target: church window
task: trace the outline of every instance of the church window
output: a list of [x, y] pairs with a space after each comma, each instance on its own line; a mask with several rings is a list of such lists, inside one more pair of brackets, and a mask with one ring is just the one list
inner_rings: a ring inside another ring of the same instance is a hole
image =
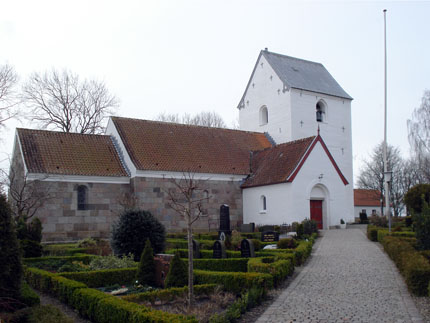
[[268, 110], [266, 106], [262, 106], [260, 109], [260, 125], [264, 125], [268, 123]]
[[320, 100], [316, 105], [316, 121], [319, 122], [325, 122], [326, 120], [326, 106], [323, 101]]
[[267, 204], [265, 203], [267, 203], [266, 198], [263, 194], [260, 198], [260, 213], [266, 213], [267, 208]]
[[87, 204], [88, 203], [87, 198], [88, 200], [87, 193], [87, 187], [83, 185], [79, 185], [77, 191], [77, 200], [78, 210], [86, 210]]

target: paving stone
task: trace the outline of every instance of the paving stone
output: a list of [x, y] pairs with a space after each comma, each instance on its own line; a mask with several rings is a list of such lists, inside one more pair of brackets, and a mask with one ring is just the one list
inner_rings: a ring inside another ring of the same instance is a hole
[[300, 273], [259, 318], [256, 322], [391, 322], [424, 322], [413, 301], [402, 278], [394, 264], [383, 251], [379, 244], [369, 241], [362, 230], [353, 228], [344, 230], [333, 230], [323, 231], [323, 236], [315, 247], [311, 258]]

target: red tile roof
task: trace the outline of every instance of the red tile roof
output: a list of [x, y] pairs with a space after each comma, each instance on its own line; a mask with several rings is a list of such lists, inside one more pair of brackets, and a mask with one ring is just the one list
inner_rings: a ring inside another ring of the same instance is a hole
[[306, 152], [314, 141], [316, 136], [306, 138], [278, 145], [272, 148], [257, 152], [253, 154], [251, 164], [252, 174], [242, 185], [243, 188], [266, 185], [286, 182], [288, 178], [299, 165], [300, 161], [304, 158]]
[[121, 162], [110, 136], [100, 135], [92, 135], [25, 129], [17, 129], [18, 134], [22, 149], [23, 155], [28, 172], [35, 173], [66, 175], [107, 176], [128, 176], [128, 175]]
[[358, 189], [354, 189], [354, 206], [380, 206], [381, 204], [380, 200], [381, 196], [380, 192], [378, 190]]
[[250, 151], [261, 150], [272, 146], [264, 134], [253, 132], [170, 123], [117, 117], [111, 118], [137, 170], [173, 171], [182, 172], [186, 171], [202, 173], [229, 174], [245, 175], [249, 174]]

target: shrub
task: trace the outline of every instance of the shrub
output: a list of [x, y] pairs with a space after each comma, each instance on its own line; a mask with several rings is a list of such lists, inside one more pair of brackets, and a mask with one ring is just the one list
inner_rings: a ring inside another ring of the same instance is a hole
[[413, 226], [417, 240], [418, 244], [418, 248], [425, 250], [430, 250], [430, 209], [428, 204], [424, 201], [423, 201], [421, 214], [413, 214], [413, 222], [414, 222]]
[[245, 289], [249, 289], [253, 286], [259, 286], [265, 289], [269, 289], [273, 287], [273, 279], [272, 275], [263, 273], [253, 273], [231, 272], [216, 272], [210, 271], [194, 270], [195, 283], [200, 284], [217, 284], [223, 286], [223, 289], [234, 293], [239, 294]]
[[138, 265], [137, 264], [134, 260], [134, 256], [131, 254], [127, 255], [129, 256], [117, 257], [113, 255], [100, 257], [94, 257], [89, 264], [89, 269], [92, 270], [113, 269], [126, 268], [136, 267]]
[[85, 239], [78, 241], [77, 246], [79, 248], [83, 248], [92, 247], [97, 245], [97, 241], [95, 239], [91, 238], [85, 238]]
[[262, 249], [262, 244], [260, 240], [256, 239], [251, 239], [252, 242], [254, 246], [254, 251], [258, 251]]
[[179, 252], [176, 252], [173, 258], [170, 263], [169, 271], [167, 275], [164, 283], [166, 288], [173, 287], [182, 287], [188, 284], [188, 276], [187, 267], [184, 261], [180, 257]]
[[291, 238], [283, 238], [285, 239], [280, 239], [277, 243], [277, 247], [280, 249], [293, 249], [297, 247], [297, 243], [295, 239]]
[[[11, 214], [11, 211], [4, 195], [0, 194], [0, 277], [1, 275], [0, 284], [0, 298], [7, 298], [18, 299], [20, 295], [22, 272], [22, 268], [20, 256], [20, 250]], [[9, 304], [0, 301], [0, 310], [9, 308]]]
[[415, 252], [411, 253], [402, 254], [401, 258], [403, 273], [408, 287], [412, 293], [418, 296], [425, 296], [429, 295], [427, 287], [430, 282], [430, 264], [427, 259]]
[[37, 293], [33, 290], [31, 288], [26, 282], [22, 282], [20, 292], [20, 301], [26, 305], [31, 307], [32, 306], [40, 304], [40, 299]]
[[[162, 289], [140, 293], [123, 296], [121, 298], [126, 301], [138, 303], [147, 301], [153, 303], [159, 300], [163, 302], [168, 301], [173, 301], [177, 298], [183, 298], [187, 297], [188, 287], [184, 286], [185, 287], [177, 287]], [[208, 295], [214, 292], [217, 286], [216, 284], [206, 284], [202, 285], [194, 285], [193, 289], [195, 295]]]
[[405, 205], [406, 205], [409, 212], [414, 213], [421, 213], [423, 205], [424, 200], [427, 204], [430, 203], [430, 184], [418, 184], [413, 187], [405, 194], [404, 199]]
[[300, 224], [297, 224], [296, 231], [296, 235], [298, 239], [301, 239], [303, 237], [304, 233], [304, 225], [302, 223], [298, 223]]
[[383, 227], [387, 227], [388, 225], [388, 221], [386, 217], [385, 216], [371, 215], [369, 223], [375, 226]]
[[129, 210], [121, 214], [118, 221], [112, 226], [111, 245], [113, 250], [116, 255], [122, 255], [133, 254], [136, 261], [138, 261], [145, 245], [146, 239], [149, 239], [154, 250], [154, 253], [160, 253], [164, 250], [165, 244], [165, 228], [150, 212], [141, 210]]
[[369, 240], [376, 242], [378, 241], [378, 229], [376, 227], [369, 225], [367, 228], [367, 236]]
[[131, 284], [135, 281], [135, 279], [137, 268], [122, 268], [120, 269], [109, 269], [93, 271], [85, 272], [76, 272], [62, 273], [61, 275], [66, 278], [80, 282], [84, 283], [89, 287], [94, 288], [108, 286], [116, 284], [124, 285]]
[[25, 258], [30, 257], [41, 257], [42, 255], [42, 247], [40, 243], [40, 242], [32, 240], [26, 239], [22, 240], [20, 240], [20, 246], [23, 252], [23, 255]]
[[193, 259], [193, 265], [195, 269], [207, 270], [212, 271], [216, 271], [239, 272], [247, 272], [247, 266], [249, 258], [228, 258], [224, 259]]
[[279, 283], [283, 281], [286, 277], [292, 274], [294, 270], [294, 266], [291, 259], [285, 260], [281, 260], [275, 261], [275, 257], [266, 257], [264, 258], [251, 258], [248, 262], [248, 272], [252, 272], [267, 273], [273, 275], [274, 285], [275, 287], [279, 285]]
[[66, 263], [59, 268], [58, 271], [59, 272], [74, 272], [87, 271], [89, 270], [89, 266], [84, 264], [82, 261], [73, 261], [70, 263], [71, 262]]
[[313, 220], [307, 219], [306, 219], [302, 221], [303, 227], [303, 233], [307, 235], [311, 235], [313, 233], [318, 231], [317, 224], [317, 222]]
[[412, 217], [410, 216], [406, 216], [405, 219], [405, 226], [407, 227], [411, 227], [413, 222], [412, 219]]
[[38, 323], [42, 322], [47, 323], [55, 323], [59, 322], [66, 323], [72, 323], [75, 321], [69, 317], [62, 313], [60, 309], [52, 305], [44, 305], [42, 306], [37, 306], [32, 309], [28, 318], [28, 323]]
[[149, 239], [147, 239], [144, 249], [141, 256], [140, 261], [136, 275], [136, 279], [140, 284], [144, 285], [155, 286], [155, 264], [153, 255], [153, 251]]

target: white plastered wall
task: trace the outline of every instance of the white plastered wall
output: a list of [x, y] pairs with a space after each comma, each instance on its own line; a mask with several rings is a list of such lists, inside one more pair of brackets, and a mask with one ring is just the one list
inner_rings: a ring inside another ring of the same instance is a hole
[[[284, 85], [270, 65], [264, 57], [261, 55], [243, 100], [243, 108], [239, 110], [239, 118], [240, 130], [260, 132], [268, 132], [277, 144], [291, 140], [291, 132], [290, 91], [283, 91]], [[260, 108], [265, 105], [268, 110], [268, 123], [265, 125], [260, 125]]]
[[[317, 196], [312, 197], [323, 200], [323, 210], [324, 228], [340, 224], [340, 219], [350, 222], [354, 221], [353, 205], [349, 201], [348, 196], [351, 184], [344, 185], [340, 177], [320, 143], [318, 142], [306, 160], [293, 182], [249, 188], [243, 190], [243, 201], [244, 223], [254, 222], [257, 224], [277, 224], [299, 222], [306, 218], [310, 218], [310, 201], [312, 193]], [[262, 195], [266, 196], [267, 208], [266, 213], [260, 213], [260, 198]]]

